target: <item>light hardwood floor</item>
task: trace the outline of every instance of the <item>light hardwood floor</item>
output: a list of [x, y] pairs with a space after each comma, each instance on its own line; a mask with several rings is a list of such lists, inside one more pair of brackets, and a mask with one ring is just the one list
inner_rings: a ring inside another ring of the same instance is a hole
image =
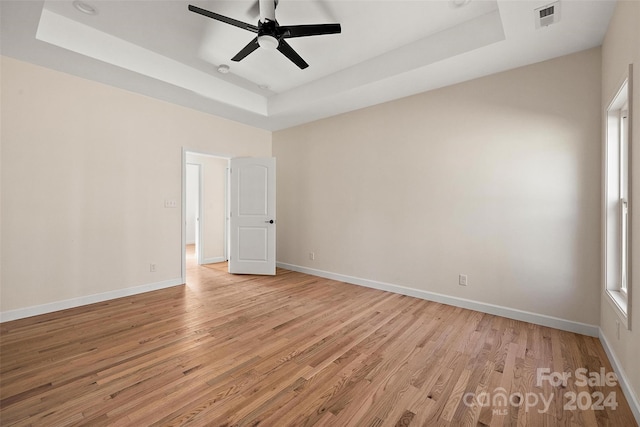
[[[576, 369], [583, 368], [590, 372], [613, 372], [598, 339], [472, 311], [279, 269], [274, 277], [227, 275], [224, 264], [199, 267], [189, 263], [187, 285], [1, 324], [0, 419], [1, 425], [113, 425], [130, 426], [160, 425], [381, 426], [525, 425], [636, 426], [619, 386], [580, 385], [575, 378]], [[573, 374], [565, 386], [538, 382], [537, 368]], [[616, 396], [617, 407], [579, 409], [599, 400], [599, 394]], [[578, 409], [569, 411], [573, 392]], [[509, 399], [505, 405], [498, 398], [502, 395]]]

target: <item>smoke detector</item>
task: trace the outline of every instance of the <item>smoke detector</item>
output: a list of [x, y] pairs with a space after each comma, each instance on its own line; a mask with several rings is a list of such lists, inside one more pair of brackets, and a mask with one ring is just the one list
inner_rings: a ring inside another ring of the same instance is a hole
[[535, 23], [536, 29], [542, 28], [557, 23], [560, 19], [560, 2], [558, 1], [545, 6], [540, 8], [535, 9]]

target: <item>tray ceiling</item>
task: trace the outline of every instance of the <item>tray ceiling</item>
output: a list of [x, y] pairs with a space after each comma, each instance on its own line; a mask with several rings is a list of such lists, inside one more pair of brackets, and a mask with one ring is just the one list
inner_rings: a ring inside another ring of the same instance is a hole
[[[188, 11], [188, 3], [250, 24], [258, 24], [254, 1], [126, 1], [85, 0], [85, 4], [97, 10], [95, 15], [84, 14], [69, 1], [4, 1], [0, 2], [2, 54], [172, 102], [265, 129], [279, 129], [590, 48], [601, 44], [615, 3], [611, 1], [564, 0], [560, 4], [560, 21], [548, 27], [536, 30], [534, 10], [550, 2], [505, 0], [414, 0], [410, 1], [364, 0], [279, 0], [275, 16], [282, 25], [339, 22], [343, 28], [341, 34], [289, 39], [290, 44], [310, 64], [309, 68], [301, 70], [278, 52], [258, 49], [239, 63], [229, 60], [256, 35]], [[220, 65], [229, 66], [229, 74], [217, 72]]]

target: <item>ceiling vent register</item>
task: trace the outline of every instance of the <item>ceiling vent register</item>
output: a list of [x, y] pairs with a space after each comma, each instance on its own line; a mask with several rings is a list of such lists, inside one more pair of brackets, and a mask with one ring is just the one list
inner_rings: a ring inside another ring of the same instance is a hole
[[560, 19], [560, 2], [556, 2], [537, 9], [535, 9], [535, 22], [536, 30], [557, 23]]

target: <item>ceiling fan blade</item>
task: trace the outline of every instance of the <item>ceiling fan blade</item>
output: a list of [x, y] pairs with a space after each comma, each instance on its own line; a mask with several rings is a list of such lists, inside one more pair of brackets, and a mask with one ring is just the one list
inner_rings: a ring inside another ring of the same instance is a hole
[[256, 37], [251, 41], [239, 52], [230, 60], [237, 62], [241, 61], [243, 59], [258, 48], [259, 46], [258, 42], [258, 38]]
[[341, 24], [312, 24], [310, 25], [303, 25], [281, 26], [279, 28], [284, 38], [289, 38], [311, 36], [341, 33]]
[[221, 22], [223, 22], [240, 28], [256, 33], [258, 32], [258, 27], [256, 26], [221, 15], [189, 4], [188, 9], [191, 11]]
[[285, 40], [281, 39], [279, 43], [278, 50], [294, 63], [301, 69], [305, 69], [309, 66]]

